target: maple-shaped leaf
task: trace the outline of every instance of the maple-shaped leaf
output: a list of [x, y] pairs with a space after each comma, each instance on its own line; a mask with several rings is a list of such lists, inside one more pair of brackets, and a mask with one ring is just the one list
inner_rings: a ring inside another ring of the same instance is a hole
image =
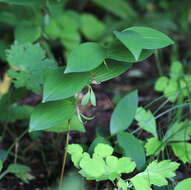
[[[175, 176], [175, 171], [179, 166], [180, 165], [176, 162], [172, 162], [169, 160], [164, 160], [160, 162], [157, 162], [156, 160], [149, 164], [145, 171], [138, 174], [135, 177], [131, 178], [131, 182], [132, 182], [136, 190], [151, 190], [151, 185], [162, 186], [164, 186], [168, 184], [168, 180], [167, 182], [166, 178], [171, 178]], [[140, 185], [141, 184], [143, 185]]]
[[157, 137], [156, 124], [155, 118], [154, 117], [150, 110], [146, 110], [142, 107], [139, 107], [137, 110], [135, 117], [135, 118], [137, 121], [139, 126], [143, 129], [154, 135], [156, 137]]
[[144, 147], [145, 147], [146, 151], [146, 154], [147, 156], [154, 155], [156, 156], [157, 155], [162, 151], [164, 150], [166, 144], [161, 141], [160, 142], [157, 138], [153, 137], [148, 139], [147, 140], [147, 141]]
[[191, 160], [191, 144], [186, 142], [179, 142], [177, 143], [170, 143], [170, 145], [174, 153], [183, 163], [190, 162]]
[[56, 67], [53, 60], [46, 58], [46, 56], [45, 51], [41, 48], [39, 44], [29, 44], [31, 43], [25, 44], [20, 44], [16, 42], [11, 47], [7, 52], [8, 53], [7, 58], [8, 63], [13, 67], [9, 71], [9, 77], [13, 78], [14, 83], [16, 88], [22, 87], [26, 87], [27, 89], [31, 90], [36, 93], [40, 93], [41, 92], [41, 88], [40, 86], [43, 82], [43, 71], [46, 69], [55, 69]]

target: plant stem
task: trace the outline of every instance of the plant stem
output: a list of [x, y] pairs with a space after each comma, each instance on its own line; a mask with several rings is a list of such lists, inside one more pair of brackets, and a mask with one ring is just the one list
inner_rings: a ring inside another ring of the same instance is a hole
[[71, 120], [68, 120], [68, 128], [66, 140], [65, 147], [64, 157], [62, 167], [61, 173], [60, 177], [59, 190], [63, 190], [62, 189], [63, 178], [65, 169], [67, 154], [67, 152], [69, 141], [69, 137], [71, 125]]
[[14, 143], [10, 146], [2, 160], [3, 163], [7, 158], [9, 154], [14, 147], [20, 140], [28, 131], [28, 129], [27, 129], [22, 133], [21, 134], [21, 135], [15, 139]]
[[162, 67], [160, 61], [159, 55], [159, 51], [156, 50], [154, 54], [155, 56], [156, 63], [158, 71], [160, 76], [163, 76], [164, 75], [162, 69]]

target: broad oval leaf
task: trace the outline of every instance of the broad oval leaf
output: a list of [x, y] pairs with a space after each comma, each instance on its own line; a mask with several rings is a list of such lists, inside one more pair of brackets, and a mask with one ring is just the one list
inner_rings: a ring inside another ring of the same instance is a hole
[[[82, 122], [81, 123], [75, 114], [71, 119], [70, 122], [70, 130], [72, 131], [85, 132], [84, 126]], [[68, 120], [65, 121], [60, 124], [50, 128], [45, 131], [52, 132], [56, 132], [58, 133], [68, 131]]]
[[142, 61], [146, 59], [151, 56], [154, 52], [154, 50], [142, 50], [140, 55], [138, 59], [136, 60], [135, 58], [129, 50], [122, 44], [118, 41], [115, 41], [111, 43], [107, 50], [107, 57], [110, 59], [112, 59], [117, 61], [121, 61], [129, 63], [133, 63]]
[[128, 28], [123, 32], [129, 31], [133, 31], [137, 33], [141, 36], [142, 40], [140, 41], [142, 46], [142, 49], [156, 49], [161, 48], [174, 44], [173, 40], [168, 37], [168, 36], [161, 32], [157, 30], [146, 27], [130, 27], [132, 28]]
[[131, 158], [135, 161], [137, 169], [141, 170], [145, 165], [145, 159], [146, 161], [145, 154], [143, 146], [136, 137], [133, 136], [133, 135], [126, 132], [122, 132], [118, 134], [117, 135], [117, 141], [120, 146], [125, 154], [123, 155]]
[[45, 80], [43, 94], [43, 102], [65, 99], [70, 97], [81, 91], [85, 85], [89, 84], [90, 78], [90, 74], [88, 73], [72, 73], [64, 74], [64, 70], [59, 68], [50, 72]]
[[116, 77], [120, 75], [129, 69], [132, 65], [131, 63], [124, 63], [116, 61], [109, 60], [109, 64], [108, 62], [107, 66], [103, 64], [101, 65], [97, 68], [91, 71], [92, 74], [94, 79], [97, 83], [109, 80]]
[[73, 50], [69, 56], [67, 66], [65, 72], [65, 73], [78, 72], [82, 72], [89, 71], [96, 68], [97, 67], [102, 64], [106, 57], [106, 50], [99, 45], [99, 44], [92, 42], [88, 42], [80, 45], [78, 47]]
[[191, 189], [191, 178], [189, 178], [184, 180], [183, 180], [180, 182], [178, 184], [175, 188], [174, 190], [187, 190]]
[[124, 44], [126, 48], [128, 48], [131, 53], [132, 53], [135, 58], [135, 60], [138, 60], [140, 56], [142, 49], [143, 49], [142, 44], [142, 40], [143, 40], [141, 36], [136, 31], [126, 30], [127, 31], [117, 32], [119, 31], [114, 31], [114, 35]]
[[52, 102], [42, 103], [37, 106], [32, 113], [30, 121], [29, 130], [30, 132], [35, 131], [41, 130], [45, 130], [49, 128], [53, 127], [60, 124], [65, 121], [72, 118], [74, 114], [75, 108], [74, 100], [72, 99], [65, 99], [67, 100], [56, 101]]
[[138, 104], [138, 96], [137, 91], [134, 91], [128, 94], [124, 97], [120, 101], [116, 107], [112, 115], [110, 122], [110, 133], [113, 135], [125, 130], [129, 127], [133, 120], [136, 113], [137, 108]]

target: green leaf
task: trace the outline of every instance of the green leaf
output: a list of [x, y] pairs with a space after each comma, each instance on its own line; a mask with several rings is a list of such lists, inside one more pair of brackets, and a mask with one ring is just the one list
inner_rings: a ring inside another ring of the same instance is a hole
[[28, 91], [24, 88], [21, 88], [17, 89], [10, 89], [7, 93], [2, 96], [0, 96], [0, 107], [7, 107], [15, 103], [16, 103], [27, 95]]
[[182, 66], [181, 62], [177, 61], [175, 61], [171, 64], [170, 71], [170, 77], [175, 79], [179, 79], [177, 78], [182, 77], [183, 73], [184, 73], [183, 70], [183, 64]]
[[45, 29], [45, 31], [48, 37], [52, 40], [60, 39], [60, 40], [63, 45], [69, 52], [75, 48], [80, 44], [81, 39], [78, 29], [79, 31], [80, 23], [80, 15], [77, 14], [79, 13], [69, 10], [63, 10], [59, 5], [59, 7], [55, 5], [55, 7], [53, 8], [51, 8], [52, 13], [50, 19], [50, 21], [46, 24]]
[[103, 64], [97, 68], [91, 71], [94, 78], [94, 79], [97, 83], [109, 80], [116, 77], [120, 75], [126, 71], [130, 68], [132, 64], [130, 63], [123, 63], [116, 61], [112, 61], [107, 64], [107, 67]]
[[122, 131], [127, 129], [129, 127], [133, 120], [135, 115], [138, 103], [138, 98], [137, 91], [133, 91], [122, 98], [116, 107], [111, 117], [110, 124], [110, 131], [112, 135], [116, 134]]
[[96, 106], [96, 97], [92, 89], [91, 88], [90, 96], [90, 100], [92, 105], [95, 106]]
[[141, 52], [143, 48], [142, 47], [142, 39], [141, 37], [137, 32], [133, 31], [125, 30], [127, 31], [117, 32], [119, 31], [114, 31], [115, 36], [123, 43], [125, 47], [129, 49], [129, 50], [133, 55], [134, 56], [136, 61], [139, 59]]
[[91, 177], [96, 179], [103, 176], [105, 173], [105, 168], [106, 166], [104, 160], [100, 158], [96, 158], [92, 159], [88, 157], [83, 157], [80, 162], [80, 166], [82, 169], [82, 170], [86, 176], [85, 177], [91, 178]]
[[153, 134], [153, 136], [157, 138], [156, 123], [155, 119], [150, 110], [146, 110], [142, 107], [139, 107], [137, 110], [135, 117], [136, 121], [137, 119], [138, 124], [142, 129], [147, 131], [152, 134]]
[[12, 122], [15, 122], [17, 120], [28, 119], [30, 116], [33, 110], [33, 108], [29, 106], [21, 105], [23, 106], [15, 104], [10, 106], [9, 106], [5, 108], [4, 107], [0, 107], [0, 120]]
[[119, 159], [117, 157], [113, 156], [108, 156], [106, 159], [106, 161], [107, 167], [108, 165], [111, 170], [112, 168], [112, 172], [115, 172], [119, 174], [124, 173], [130, 173], [134, 170], [136, 166], [135, 162], [131, 161], [131, 159], [126, 157], [123, 157]]
[[59, 68], [50, 72], [49, 72], [45, 80], [43, 92], [43, 102], [65, 99], [75, 95], [76, 93], [80, 92], [83, 88], [84, 86], [88, 84], [90, 80], [90, 76], [89, 73], [74, 73], [64, 74], [64, 70]]
[[97, 19], [94, 15], [90, 14], [83, 14], [81, 17], [81, 23], [82, 21], [81, 28], [82, 32], [85, 37], [90, 40], [99, 40], [101, 38], [105, 31], [106, 27], [104, 23]]
[[1, 159], [0, 161], [0, 172], [1, 172], [3, 168], [3, 163]]
[[7, 59], [10, 65], [15, 67], [16, 69], [17, 70], [10, 69], [9, 72], [9, 76], [14, 79], [13, 80], [16, 86], [16, 88], [22, 87], [26, 87], [27, 89], [31, 90], [36, 93], [40, 93], [41, 91], [41, 85], [43, 82], [43, 70], [46, 69], [54, 69], [58, 66], [55, 65], [53, 60], [46, 58], [45, 52], [44, 51], [40, 46], [39, 44], [29, 44], [31, 43], [26, 44], [22, 44], [14, 43], [16, 44], [12, 45], [10, 50], [8, 50], [8, 54]]
[[184, 142], [181, 142], [177, 143], [170, 143], [170, 145], [173, 151], [177, 158], [178, 157], [183, 163], [190, 162], [191, 160], [191, 144], [189, 143]]
[[88, 90], [88, 92], [84, 95], [82, 99], [81, 104], [83, 106], [87, 105], [90, 99], [90, 90]]
[[132, 18], [136, 17], [136, 13], [131, 7], [128, 2], [127, 2], [124, 0], [112, 1], [114, 0], [93, 0], [96, 4], [100, 6], [114, 14], [114, 15], [118, 16], [123, 19], [134, 19]]
[[[85, 132], [85, 129], [83, 123], [79, 121], [78, 117], [74, 115], [71, 119], [70, 122], [70, 130], [72, 131]], [[68, 122], [67, 120], [65, 121], [60, 124], [53, 127], [47, 129], [46, 131], [51, 132], [56, 132], [58, 133], [68, 131]]]
[[166, 87], [167, 89], [168, 81], [169, 79], [167, 77], [163, 76], [159, 78], [158, 79], [155, 84], [155, 87], [154, 87], [156, 91], [162, 92], [160, 91], [165, 91]]
[[78, 144], [70, 144], [72, 145], [68, 145], [68, 153], [71, 154], [72, 162], [74, 163], [75, 167], [79, 168], [79, 164], [81, 159], [82, 159], [83, 155], [83, 148]]
[[29, 180], [35, 179], [33, 178], [35, 177], [30, 174], [31, 169], [27, 166], [19, 164], [10, 164], [7, 170], [8, 173], [12, 173], [13, 174], [17, 177], [21, 179], [23, 182], [28, 183], [29, 183]]
[[45, 2], [43, 1], [45, 0], [35, 0], [31, 1], [21, 0], [0, 0], [0, 2], [7, 3], [12, 5], [27, 6], [33, 6], [40, 5]]
[[151, 185], [162, 186], [164, 186], [168, 184], [168, 180], [167, 182], [166, 178], [171, 178], [175, 176], [175, 171], [179, 166], [179, 164], [175, 162], [171, 162], [170, 160], [164, 160], [160, 162], [154, 161], [148, 165], [145, 171], [136, 175], [135, 177], [131, 178], [131, 180], [136, 189], [137, 190], [141, 190], [144, 188], [141, 188], [140, 184], [145, 185], [145, 189], [151, 190]]
[[81, 145], [77, 144], [71, 144], [69, 145], [68, 146], [68, 153], [72, 154], [71, 155], [77, 152], [80, 154], [84, 153], [83, 152], [83, 147], [82, 149]]
[[97, 144], [102, 143], [102, 144], [106, 144], [110, 145], [110, 142], [103, 137], [98, 137], [96, 138], [95, 138], [89, 147], [88, 151], [89, 153], [93, 153], [95, 148], [97, 145]]
[[71, 99], [65, 99], [67, 100], [56, 101], [52, 102], [42, 103], [36, 107], [35, 108], [31, 116], [29, 130], [30, 132], [35, 131], [41, 130], [45, 130], [52, 127], [60, 124], [67, 120], [71, 119], [73, 117], [76, 105], [75, 107], [75, 105]]
[[36, 41], [41, 35], [41, 28], [37, 26], [29, 26], [20, 25], [16, 26], [14, 33], [15, 40], [21, 44], [29, 42], [32, 43]]
[[135, 186], [135, 190], [153, 190], [149, 187], [151, 186], [148, 180], [144, 178], [141, 176], [136, 175], [135, 177], [131, 178], [131, 183], [132, 181], [134, 188]]
[[115, 41], [111, 43], [107, 49], [107, 57], [111, 59], [113, 59], [117, 61], [127, 62], [129, 63], [133, 63], [142, 61], [151, 56], [154, 52], [153, 50], [142, 50], [140, 55], [138, 59], [139, 60], [136, 60], [132, 53], [121, 43], [119, 41]]
[[[85, 179], [80, 175], [79, 175], [77, 170], [72, 169], [68, 171], [67, 171], [64, 176], [62, 185], [61, 190], [76, 190], [80, 188], [80, 190], [87, 190]], [[57, 190], [59, 189], [59, 184], [55, 187], [50, 189]], [[58, 181], [59, 183], [59, 180]]]
[[154, 155], [156, 156], [157, 155], [162, 151], [163, 151], [165, 147], [165, 143], [162, 142], [157, 139], [158, 138], [153, 137], [148, 139], [147, 140], [147, 141], [145, 145], [146, 153], [147, 156]]
[[170, 45], [174, 44], [174, 42], [167, 36], [161, 32], [157, 31], [157, 30], [146, 27], [130, 27], [132, 28], [128, 28], [124, 31], [133, 31], [139, 34], [141, 37], [142, 38], [140, 42], [142, 46], [142, 49], [154, 49], [163, 48]]
[[118, 187], [123, 190], [127, 190], [127, 185], [125, 181], [122, 179], [120, 177], [117, 183]]
[[106, 57], [106, 50], [96, 43], [92, 42], [86, 42], [88, 43], [84, 43], [79, 46], [72, 51], [68, 59], [67, 67], [66, 68], [65, 73], [76, 72], [82, 72], [89, 71], [96, 68], [97, 67], [102, 64]]
[[187, 190], [191, 188], [191, 178], [186, 178], [188, 179], [185, 179], [179, 182], [175, 188], [174, 190]]
[[20, 173], [24, 172], [22, 173], [29, 172], [30, 172], [30, 168], [24, 165], [18, 164], [10, 164], [7, 170], [9, 172], [15, 174]]
[[137, 169], [142, 169], [145, 165], [145, 154], [144, 149], [142, 145], [137, 138], [136, 139], [133, 135], [126, 132], [122, 132], [118, 134], [117, 135], [117, 141], [119, 145], [122, 149], [124, 153], [124, 155], [131, 158], [135, 161]]
[[113, 151], [113, 149], [110, 145], [101, 143], [97, 144], [97, 145], [94, 150], [94, 154], [92, 155], [95, 155], [101, 158], [104, 158], [108, 156], [112, 155]]
[[6, 41], [2, 40], [0, 40], [0, 58], [2, 61], [6, 61], [6, 51], [9, 47], [9, 45]]
[[30, 116], [33, 109], [32, 107], [24, 105], [18, 105], [17, 102], [26, 96], [28, 92], [27, 90], [23, 88], [18, 88], [20, 89], [10, 89], [9, 92], [0, 97], [0, 120], [12, 122], [14, 122], [19, 119], [28, 119]]
[[183, 121], [185, 122], [177, 122], [172, 125], [167, 131], [165, 135], [162, 140], [163, 142], [166, 141], [170, 142], [171, 141], [183, 141], [190, 140], [191, 132], [191, 126], [190, 128], [191, 122], [188, 120]]

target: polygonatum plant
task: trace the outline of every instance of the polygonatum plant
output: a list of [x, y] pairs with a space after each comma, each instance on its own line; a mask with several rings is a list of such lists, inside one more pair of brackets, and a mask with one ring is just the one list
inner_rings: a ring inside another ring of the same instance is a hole
[[[13, 78], [16, 87], [25, 87], [38, 94], [42, 92], [42, 103], [35, 108], [31, 116], [30, 125], [30, 131], [45, 130], [55, 127], [57, 132], [58, 125], [62, 126], [61, 124], [74, 117], [76, 106], [76, 102], [73, 98], [75, 94], [79, 94], [84, 87], [96, 83], [102, 82], [116, 77], [129, 69], [133, 62], [138, 62], [143, 60], [152, 55], [154, 50], [160, 48], [173, 44], [172, 40], [164, 34], [156, 30], [145, 27], [131, 27], [121, 32], [117, 31], [114, 31], [115, 40], [106, 46], [103, 46], [95, 42], [87, 42], [80, 45], [72, 51], [67, 60], [66, 67], [58, 67], [52, 59], [46, 57], [44, 51], [39, 44], [23, 44], [15, 43], [8, 52], [8, 61], [11, 67], [9, 71], [9, 76]], [[95, 102], [92, 91], [91, 93], [91, 101]], [[62, 132], [62, 127], [58, 130]], [[63, 127], [63, 131], [66, 131], [65, 127]], [[51, 116], [51, 123], [50, 120], [50, 114]]]

